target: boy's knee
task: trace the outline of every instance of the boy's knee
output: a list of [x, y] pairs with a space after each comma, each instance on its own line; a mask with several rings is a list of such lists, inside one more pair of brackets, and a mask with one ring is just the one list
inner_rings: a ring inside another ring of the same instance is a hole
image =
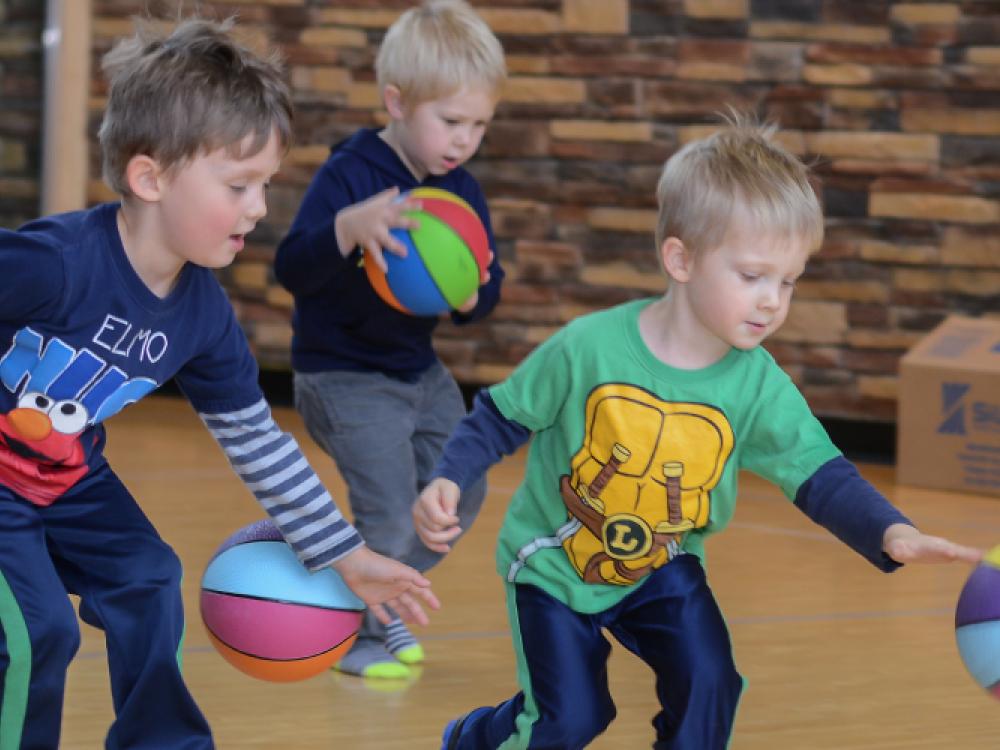
[[532, 733], [532, 744], [541, 747], [557, 747], [569, 750], [588, 747], [598, 736], [604, 732], [616, 716], [616, 710], [613, 704], [607, 703], [591, 706], [575, 703], [563, 705], [557, 714], [543, 717], [534, 727]]
[[183, 571], [181, 563], [176, 553], [165, 542], [159, 542], [149, 548], [141, 558], [133, 561], [134, 565], [127, 580], [123, 582], [124, 587], [131, 591], [134, 597], [147, 599], [180, 596], [180, 587]]
[[29, 636], [34, 662], [55, 660], [68, 666], [80, 646], [81, 636], [76, 614], [68, 599], [64, 605], [46, 608], [40, 618], [29, 623]]

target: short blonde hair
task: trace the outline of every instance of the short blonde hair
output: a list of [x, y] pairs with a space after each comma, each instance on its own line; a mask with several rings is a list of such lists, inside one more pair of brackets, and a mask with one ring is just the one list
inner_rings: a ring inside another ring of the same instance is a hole
[[391, 84], [400, 90], [403, 101], [410, 106], [451, 94], [470, 84], [484, 86], [497, 97], [507, 77], [503, 47], [483, 19], [463, 0], [426, 0], [422, 4], [403, 13], [389, 28], [382, 42], [375, 63], [375, 69], [380, 90]]
[[761, 124], [743, 115], [731, 113], [722, 129], [710, 136], [687, 144], [666, 161], [657, 187], [658, 213], [655, 239], [658, 250], [667, 237], [677, 237], [692, 251], [714, 249], [722, 244], [728, 231], [738, 222], [746, 222], [745, 229], [772, 236], [793, 238], [805, 242], [812, 252], [822, 245], [824, 224], [820, 203], [810, 182], [808, 167], [773, 139], [778, 129], [774, 124]]
[[291, 144], [293, 115], [291, 96], [277, 58], [263, 58], [231, 38], [232, 18], [220, 23], [194, 18], [180, 22], [169, 35], [157, 30], [153, 24], [139, 22], [136, 35], [118, 42], [103, 59], [103, 68], [110, 85], [108, 101], [98, 135], [102, 150], [104, 180], [123, 197], [130, 194], [125, 173], [129, 161], [136, 155], [149, 155], [170, 171], [198, 155], [224, 147], [241, 157], [254, 155], [263, 149], [274, 132], [285, 150]]

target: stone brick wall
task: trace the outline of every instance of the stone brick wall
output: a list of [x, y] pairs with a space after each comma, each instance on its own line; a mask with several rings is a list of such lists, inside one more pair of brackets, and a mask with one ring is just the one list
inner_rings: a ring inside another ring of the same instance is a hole
[[[799, 286], [789, 322], [768, 346], [792, 374], [817, 412], [825, 416], [883, 420], [894, 419], [897, 361], [906, 348], [949, 312], [1000, 312], [1000, 14], [995, 0], [908, 2], [869, 0], [483, 0], [474, 2], [499, 35], [508, 55], [511, 81], [480, 155], [470, 164], [489, 198], [502, 260], [509, 274], [500, 307], [488, 321], [460, 330], [444, 324], [437, 340], [439, 352], [464, 383], [494, 383], [555, 329], [577, 315], [663, 289], [653, 253], [654, 187], [662, 162], [684, 142], [701, 135], [728, 104], [777, 119], [791, 148], [816, 165], [828, 217], [828, 239]], [[271, 213], [238, 263], [222, 274], [264, 366], [288, 367], [290, 297], [275, 284], [269, 265], [274, 246], [293, 216], [305, 186], [332, 144], [358, 127], [382, 122], [371, 63], [385, 28], [410, 2], [403, 0], [229, 0], [199, 3], [204, 15], [218, 17], [237, 12], [248, 35], [283, 48], [299, 109], [298, 140], [270, 194]], [[177, 2], [95, 0], [95, 57], [130, 26], [127, 17], [141, 6], [171, 16]], [[94, 122], [103, 102], [103, 83], [94, 81]], [[105, 198], [95, 167], [91, 199]]]
[[39, 208], [41, 163], [40, 164], [43, 90], [41, 34], [44, 24], [44, 3], [39, 0], [0, 0], [0, 227], [14, 227], [37, 215]]

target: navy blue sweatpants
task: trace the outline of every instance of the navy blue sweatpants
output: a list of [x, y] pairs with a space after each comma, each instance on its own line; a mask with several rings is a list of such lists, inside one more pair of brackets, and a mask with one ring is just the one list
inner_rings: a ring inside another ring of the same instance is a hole
[[80, 644], [79, 626], [68, 593], [80, 595], [80, 618], [105, 632], [115, 719], [106, 738], [107, 749], [132, 748], [202, 750], [213, 747], [210, 729], [183, 682], [178, 661], [185, 623], [180, 592], [181, 565], [173, 551], [160, 537], [122, 483], [106, 465], [85, 478], [49, 507], [38, 507], [0, 486], [0, 750], [52, 750], [58, 747], [66, 671]]
[[652, 720], [655, 735], [654, 750], [722, 750], [727, 747], [743, 682], [734, 665], [728, 630], [709, 587], [700, 561], [693, 555], [681, 555], [651, 574], [650, 578], [611, 609], [591, 615], [577, 613], [533, 585], [508, 585], [508, 605], [522, 691], [497, 707], [478, 709], [468, 715], [447, 747], [462, 750], [574, 750], [588, 746], [613, 720], [616, 710], [608, 688], [607, 667], [610, 645], [601, 630], [605, 628], [623, 645], [652, 668], [661, 711]]

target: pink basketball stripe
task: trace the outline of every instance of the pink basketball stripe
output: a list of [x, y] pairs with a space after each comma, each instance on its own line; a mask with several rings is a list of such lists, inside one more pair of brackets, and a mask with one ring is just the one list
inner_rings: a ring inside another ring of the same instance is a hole
[[204, 623], [215, 637], [237, 651], [263, 658], [285, 660], [306, 658], [328, 651], [355, 634], [360, 626], [362, 613], [355, 611], [331, 610], [303, 605], [283, 603], [204, 591], [201, 595], [201, 612]]

